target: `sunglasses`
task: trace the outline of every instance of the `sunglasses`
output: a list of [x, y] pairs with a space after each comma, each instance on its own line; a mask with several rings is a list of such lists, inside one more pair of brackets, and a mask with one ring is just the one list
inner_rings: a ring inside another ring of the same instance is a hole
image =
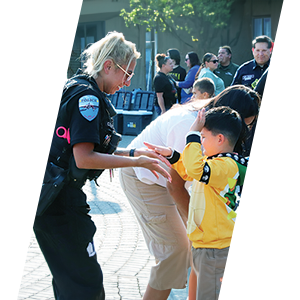
[[119, 68], [127, 75], [126, 82], [129, 82], [132, 78], [134, 74], [133, 72], [130, 74], [119, 65], [120, 64], [115, 63], [118, 68]]
[[164, 58], [164, 62], [168, 61], [170, 58], [171, 57], [167, 56]]
[[214, 64], [219, 62], [217, 61], [219, 60], [212, 60], [208, 62], [213, 62]]

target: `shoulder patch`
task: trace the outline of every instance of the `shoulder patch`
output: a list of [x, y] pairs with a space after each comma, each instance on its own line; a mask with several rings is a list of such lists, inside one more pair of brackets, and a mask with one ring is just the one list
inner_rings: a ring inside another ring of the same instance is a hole
[[96, 96], [92, 95], [86, 95], [82, 97], [79, 100], [78, 104], [79, 110], [82, 116], [89, 121], [91, 121], [97, 117], [99, 110], [99, 100]]

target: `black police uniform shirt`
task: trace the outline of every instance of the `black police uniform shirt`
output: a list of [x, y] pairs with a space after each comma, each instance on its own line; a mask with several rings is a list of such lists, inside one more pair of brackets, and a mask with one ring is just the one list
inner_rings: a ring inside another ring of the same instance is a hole
[[[163, 93], [163, 97], [165, 106], [167, 109], [171, 107], [175, 102], [176, 104], [176, 97], [177, 91], [174, 82], [171, 77], [162, 72], [158, 72], [154, 78], [154, 88], [156, 93]], [[156, 105], [158, 105], [157, 102]]]
[[[50, 155], [56, 158], [61, 156], [64, 164], [68, 164], [68, 157], [71, 155], [70, 150], [75, 144], [82, 143], [93, 143], [95, 146], [103, 144], [103, 125], [103, 117], [105, 120], [105, 125], [110, 126], [113, 131], [113, 124], [110, 124], [109, 120], [110, 120], [109, 116], [102, 114], [105, 110], [105, 95], [96, 87], [96, 83], [83, 80], [82, 79], [80, 87], [76, 86], [75, 87], [71, 86], [70, 91], [71, 96], [65, 103], [61, 103], [50, 152]], [[67, 139], [60, 137], [56, 134], [56, 130], [61, 126], [65, 127], [70, 133], [70, 145], [67, 140]], [[68, 149], [68, 155], [66, 152], [66, 158], [62, 153], [64, 149]], [[86, 87], [82, 88], [83, 84]]]
[[268, 69], [266, 69], [266, 70], [261, 77], [258, 82], [254, 90], [258, 93], [259, 93], [261, 97], [263, 96], [266, 80], [268, 73]]
[[70, 136], [71, 146], [72, 146], [78, 143], [82, 143], [87, 142], [96, 144], [100, 144], [100, 140], [99, 131], [100, 131], [99, 124], [100, 124], [99, 119], [101, 116], [99, 113], [99, 101], [98, 97], [94, 95], [87, 91], [77, 99], [77, 105], [75, 105], [73, 111], [71, 115], [70, 128]]
[[270, 60], [262, 67], [257, 64], [255, 60], [255, 59], [252, 60], [247, 62], [241, 65], [238, 69], [231, 85], [234, 85], [241, 84], [251, 88], [254, 89], [257, 83], [262, 75], [269, 66]]

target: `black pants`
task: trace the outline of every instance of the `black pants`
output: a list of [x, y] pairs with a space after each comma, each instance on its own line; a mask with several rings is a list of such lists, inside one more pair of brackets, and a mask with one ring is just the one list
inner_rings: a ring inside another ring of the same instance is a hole
[[103, 285], [103, 276], [101, 268], [97, 261], [97, 258], [93, 243], [93, 238], [96, 228], [88, 213], [89, 207], [86, 202], [86, 196], [81, 190], [65, 186], [57, 198], [42, 216], [36, 217], [34, 224], [34, 231], [38, 242], [46, 261], [53, 276], [53, 286], [55, 299], [60, 300], [105, 300], [105, 295]]

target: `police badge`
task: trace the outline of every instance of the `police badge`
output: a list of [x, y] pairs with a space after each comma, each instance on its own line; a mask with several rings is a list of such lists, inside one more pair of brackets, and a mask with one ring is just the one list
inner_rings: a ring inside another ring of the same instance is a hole
[[92, 95], [88, 95], [81, 97], [79, 100], [79, 110], [82, 116], [89, 121], [92, 121], [97, 116], [99, 109], [99, 101], [97, 97]]

